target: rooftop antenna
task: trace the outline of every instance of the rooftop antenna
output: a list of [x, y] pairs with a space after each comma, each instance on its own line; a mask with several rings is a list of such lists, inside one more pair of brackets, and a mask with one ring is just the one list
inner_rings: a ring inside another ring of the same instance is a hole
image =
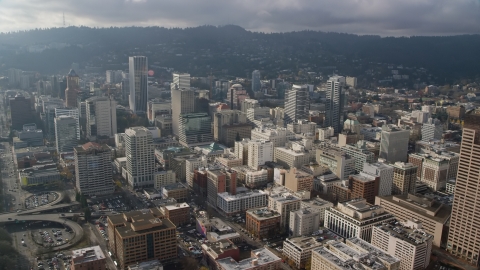
[[63, 27], [65, 27], [65, 15], [63, 11]]

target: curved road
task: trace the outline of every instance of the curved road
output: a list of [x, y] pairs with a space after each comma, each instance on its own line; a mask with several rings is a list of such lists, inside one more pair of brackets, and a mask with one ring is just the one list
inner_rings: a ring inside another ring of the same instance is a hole
[[68, 241], [69, 243], [61, 246], [55, 247], [52, 250], [56, 251], [65, 249], [75, 244], [83, 238], [84, 233], [82, 227], [77, 223], [68, 219], [69, 218], [73, 217], [73, 215], [78, 213], [69, 213], [63, 214], [66, 216], [61, 216], [61, 214], [51, 214], [33, 215], [19, 216], [15, 214], [8, 214], [0, 215], [0, 223], [15, 223], [17, 219], [17, 221], [42, 221], [55, 222], [66, 225], [72, 229], [75, 233], [74, 237]]

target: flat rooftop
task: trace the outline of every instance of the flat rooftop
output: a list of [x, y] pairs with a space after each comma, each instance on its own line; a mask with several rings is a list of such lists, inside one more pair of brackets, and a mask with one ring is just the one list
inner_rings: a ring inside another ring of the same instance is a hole
[[176, 203], [178, 204], [173, 204], [164, 206], [166, 209], [170, 211], [184, 208], [189, 208], [190, 206], [186, 203]]
[[317, 238], [310, 236], [305, 237], [303, 236], [299, 236], [301, 237], [287, 238], [284, 242], [284, 244], [291, 245], [301, 250], [309, 250], [317, 247], [322, 246], [322, 241], [317, 241]]
[[402, 240], [410, 244], [415, 246], [423, 244], [429, 240], [434, 238], [433, 236], [427, 233], [423, 230], [409, 227], [405, 226], [396, 220], [391, 220], [391, 221], [376, 225], [376, 227], [394, 237]]
[[273, 218], [280, 217], [280, 214], [265, 207], [260, 207], [262, 208], [256, 208], [247, 210], [246, 213], [252, 215], [255, 219], [260, 220], [265, 220]]
[[202, 244], [202, 249], [210, 255], [211, 257], [216, 258], [220, 255], [227, 251], [232, 250], [236, 250], [239, 248], [230, 241], [226, 239], [223, 239], [216, 242], [213, 242]]
[[74, 250], [72, 252], [72, 258], [74, 265], [81, 264], [94, 261], [105, 259], [105, 256], [103, 252], [100, 247], [99, 245], [91, 247]]
[[280, 262], [282, 260], [266, 248], [261, 248], [252, 251], [252, 257], [242, 260], [238, 262], [230, 257], [218, 260], [217, 262], [223, 269], [228, 270], [236, 270], [241, 269], [243, 270], [248, 269], [259, 268], [263, 265], [265, 265], [276, 262]]

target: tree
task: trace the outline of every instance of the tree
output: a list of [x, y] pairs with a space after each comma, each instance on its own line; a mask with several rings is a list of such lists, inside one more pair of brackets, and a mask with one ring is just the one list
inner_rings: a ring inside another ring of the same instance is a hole
[[196, 259], [192, 257], [185, 257], [182, 261], [181, 266], [182, 264], [182, 269], [189, 270], [193, 270], [198, 268], [198, 263]]
[[78, 202], [80, 202], [81, 196], [79, 192], [76, 192], [75, 200]]

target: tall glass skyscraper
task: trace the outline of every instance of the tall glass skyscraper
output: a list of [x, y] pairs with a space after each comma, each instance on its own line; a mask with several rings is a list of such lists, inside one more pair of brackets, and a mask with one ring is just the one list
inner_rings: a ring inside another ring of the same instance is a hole
[[302, 119], [308, 119], [309, 105], [308, 89], [306, 85], [293, 85], [292, 89], [288, 90], [286, 94], [285, 101], [285, 114], [284, 119], [286, 124], [292, 123]]
[[129, 58], [129, 85], [130, 89], [129, 104], [131, 110], [136, 114], [146, 114], [147, 110], [148, 94], [148, 64], [147, 57], [143, 56], [133, 56]]
[[259, 70], [254, 70], [252, 73], [252, 90], [253, 92], [257, 92], [260, 91], [261, 87], [260, 77], [261, 75]]
[[211, 117], [206, 113], [189, 113], [187, 114], [181, 114], [179, 118], [179, 142], [183, 145], [189, 147], [201, 144], [205, 144], [213, 142], [213, 135], [211, 129]]
[[324, 127], [333, 127], [336, 133], [340, 132], [342, 128], [343, 120], [343, 112], [345, 100], [344, 85], [345, 87], [345, 77], [341, 76], [331, 76], [327, 82], [326, 98], [326, 102], [325, 106], [326, 108], [325, 123]]

